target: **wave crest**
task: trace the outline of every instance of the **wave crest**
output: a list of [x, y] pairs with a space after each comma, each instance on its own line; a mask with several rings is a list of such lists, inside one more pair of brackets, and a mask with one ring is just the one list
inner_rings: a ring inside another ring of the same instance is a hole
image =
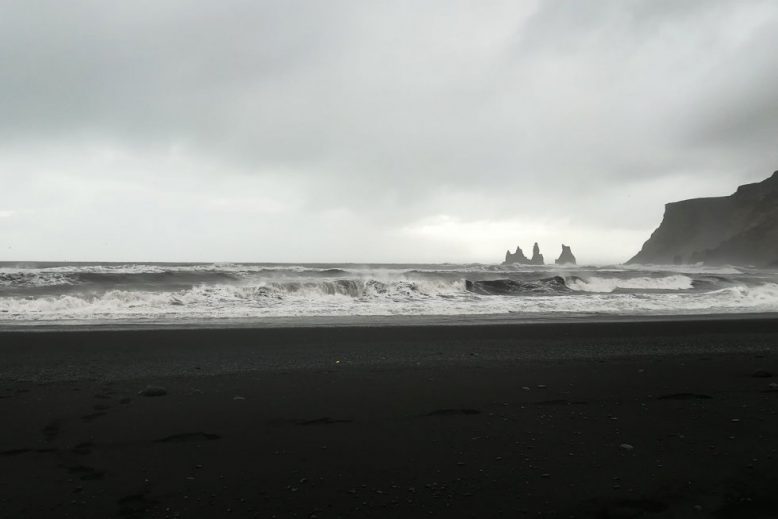
[[483, 295], [518, 295], [541, 294], [550, 294], [568, 292], [569, 288], [566, 284], [565, 279], [559, 276], [530, 281], [519, 281], [511, 279], [486, 280], [474, 281], [466, 280], [465, 287], [467, 291]]
[[667, 291], [688, 290], [694, 288], [694, 280], [688, 276], [679, 274], [662, 277], [639, 277], [631, 278], [599, 277], [595, 276], [587, 279], [583, 279], [578, 277], [572, 277], [567, 279], [567, 286], [573, 290], [583, 292], [609, 293], [620, 290], [663, 291]]
[[561, 269], [549, 265], [542, 268], [512, 269], [486, 265], [279, 265], [269, 264], [131, 265], [61, 265], [45, 266], [0, 264], [0, 322], [98, 320], [210, 320], [214, 319], [310, 316], [511, 314], [522, 315], [623, 315], [758, 312], [778, 312], [778, 272], [753, 269], [734, 274], [662, 269], [653, 271], [578, 266]]

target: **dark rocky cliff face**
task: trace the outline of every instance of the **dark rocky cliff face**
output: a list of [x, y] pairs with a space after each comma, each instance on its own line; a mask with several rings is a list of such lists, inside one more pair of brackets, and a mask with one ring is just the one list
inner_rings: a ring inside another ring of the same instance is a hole
[[662, 222], [642, 248], [628, 263], [657, 264], [672, 264], [693, 263], [765, 266], [778, 266], [778, 170], [771, 177], [761, 182], [740, 186], [734, 194], [724, 197], [694, 199], [667, 204]]

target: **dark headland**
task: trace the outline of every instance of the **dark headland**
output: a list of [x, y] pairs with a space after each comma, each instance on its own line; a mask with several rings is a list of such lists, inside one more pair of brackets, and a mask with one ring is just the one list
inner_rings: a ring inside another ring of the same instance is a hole
[[593, 517], [776, 517], [778, 478], [778, 377], [778, 321], [774, 318], [697, 319], [529, 324], [314, 327], [306, 328], [0, 332], [0, 516], [9, 518], [272, 517]]
[[729, 196], [693, 199], [666, 204], [663, 221], [642, 248], [628, 263], [655, 264], [677, 264], [692, 263], [746, 265], [761, 267], [778, 267], [778, 170], [772, 176], [761, 182], [740, 186], [735, 193]]

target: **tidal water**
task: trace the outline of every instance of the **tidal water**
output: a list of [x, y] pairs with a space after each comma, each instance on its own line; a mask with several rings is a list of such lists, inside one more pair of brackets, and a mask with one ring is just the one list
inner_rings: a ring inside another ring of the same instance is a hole
[[296, 264], [28, 263], [0, 262], [0, 325], [48, 323], [191, 323], [228, 322], [259, 323], [275, 318], [366, 316], [469, 316], [500, 315], [510, 319], [715, 314], [778, 312], [778, 271], [727, 267], [683, 266], [505, 266], [474, 264]]

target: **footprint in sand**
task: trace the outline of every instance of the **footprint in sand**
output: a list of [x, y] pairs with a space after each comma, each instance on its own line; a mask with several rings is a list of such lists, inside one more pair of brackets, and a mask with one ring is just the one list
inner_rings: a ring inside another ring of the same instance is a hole
[[618, 500], [601, 500], [598, 504], [600, 508], [600, 516], [605, 517], [642, 517], [648, 514], [657, 514], [667, 510], [669, 505], [661, 501], [652, 499], [620, 499]]
[[79, 476], [81, 480], [94, 480], [103, 479], [105, 472], [97, 470], [92, 467], [87, 466], [83, 465], [77, 465], [75, 466], [67, 467], [68, 472]]
[[481, 410], [466, 408], [451, 408], [449, 409], [441, 409], [432, 411], [427, 414], [427, 416], [449, 416], [472, 415], [476, 415], [481, 414]]
[[708, 395], [704, 394], [688, 393], [675, 393], [671, 394], [662, 395], [657, 397], [658, 400], [684, 400], [707, 399], [712, 399], [712, 397]]
[[46, 426], [42, 430], [43, 436], [44, 434], [45, 441], [50, 442], [54, 441], [59, 434], [60, 428], [59, 421], [56, 420], [51, 422]]
[[71, 450], [74, 454], [85, 455], [90, 454], [94, 445], [92, 442], [84, 442], [78, 444]]
[[33, 450], [29, 448], [18, 448], [16, 449], [12, 449], [0, 452], [0, 456], [14, 456], [31, 452], [33, 452]]
[[553, 406], [556, 405], [564, 406], [569, 405], [585, 405], [589, 403], [585, 401], [571, 401], [564, 399], [555, 399], [553, 400], [547, 400], [535, 402], [535, 405]]
[[324, 417], [315, 419], [310, 420], [298, 421], [295, 423], [302, 426], [319, 425], [327, 425], [341, 423], [352, 423], [354, 420], [346, 419], [335, 419], [328, 417]]
[[96, 419], [106, 415], [107, 414], [103, 411], [98, 411], [96, 412], [81, 416], [81, 420], [84, 422], [90, 422], [95, 420]]
[[159, 502], [150, 498], [146, 495], [141, 493], [126, 496], [121, 498], [116, 502], [119, 507], [119, 516], [124, 517], [141, 517], [146, 515], [149, 509]]
[[158, 443], [179, 443], [186, 442], [209, 441], [221, 439], [221, 436], [217, 434], [206, 433], [202, 432], [191, 432], [189, 433], [184, 433], [168, 436], [154, 441]]

